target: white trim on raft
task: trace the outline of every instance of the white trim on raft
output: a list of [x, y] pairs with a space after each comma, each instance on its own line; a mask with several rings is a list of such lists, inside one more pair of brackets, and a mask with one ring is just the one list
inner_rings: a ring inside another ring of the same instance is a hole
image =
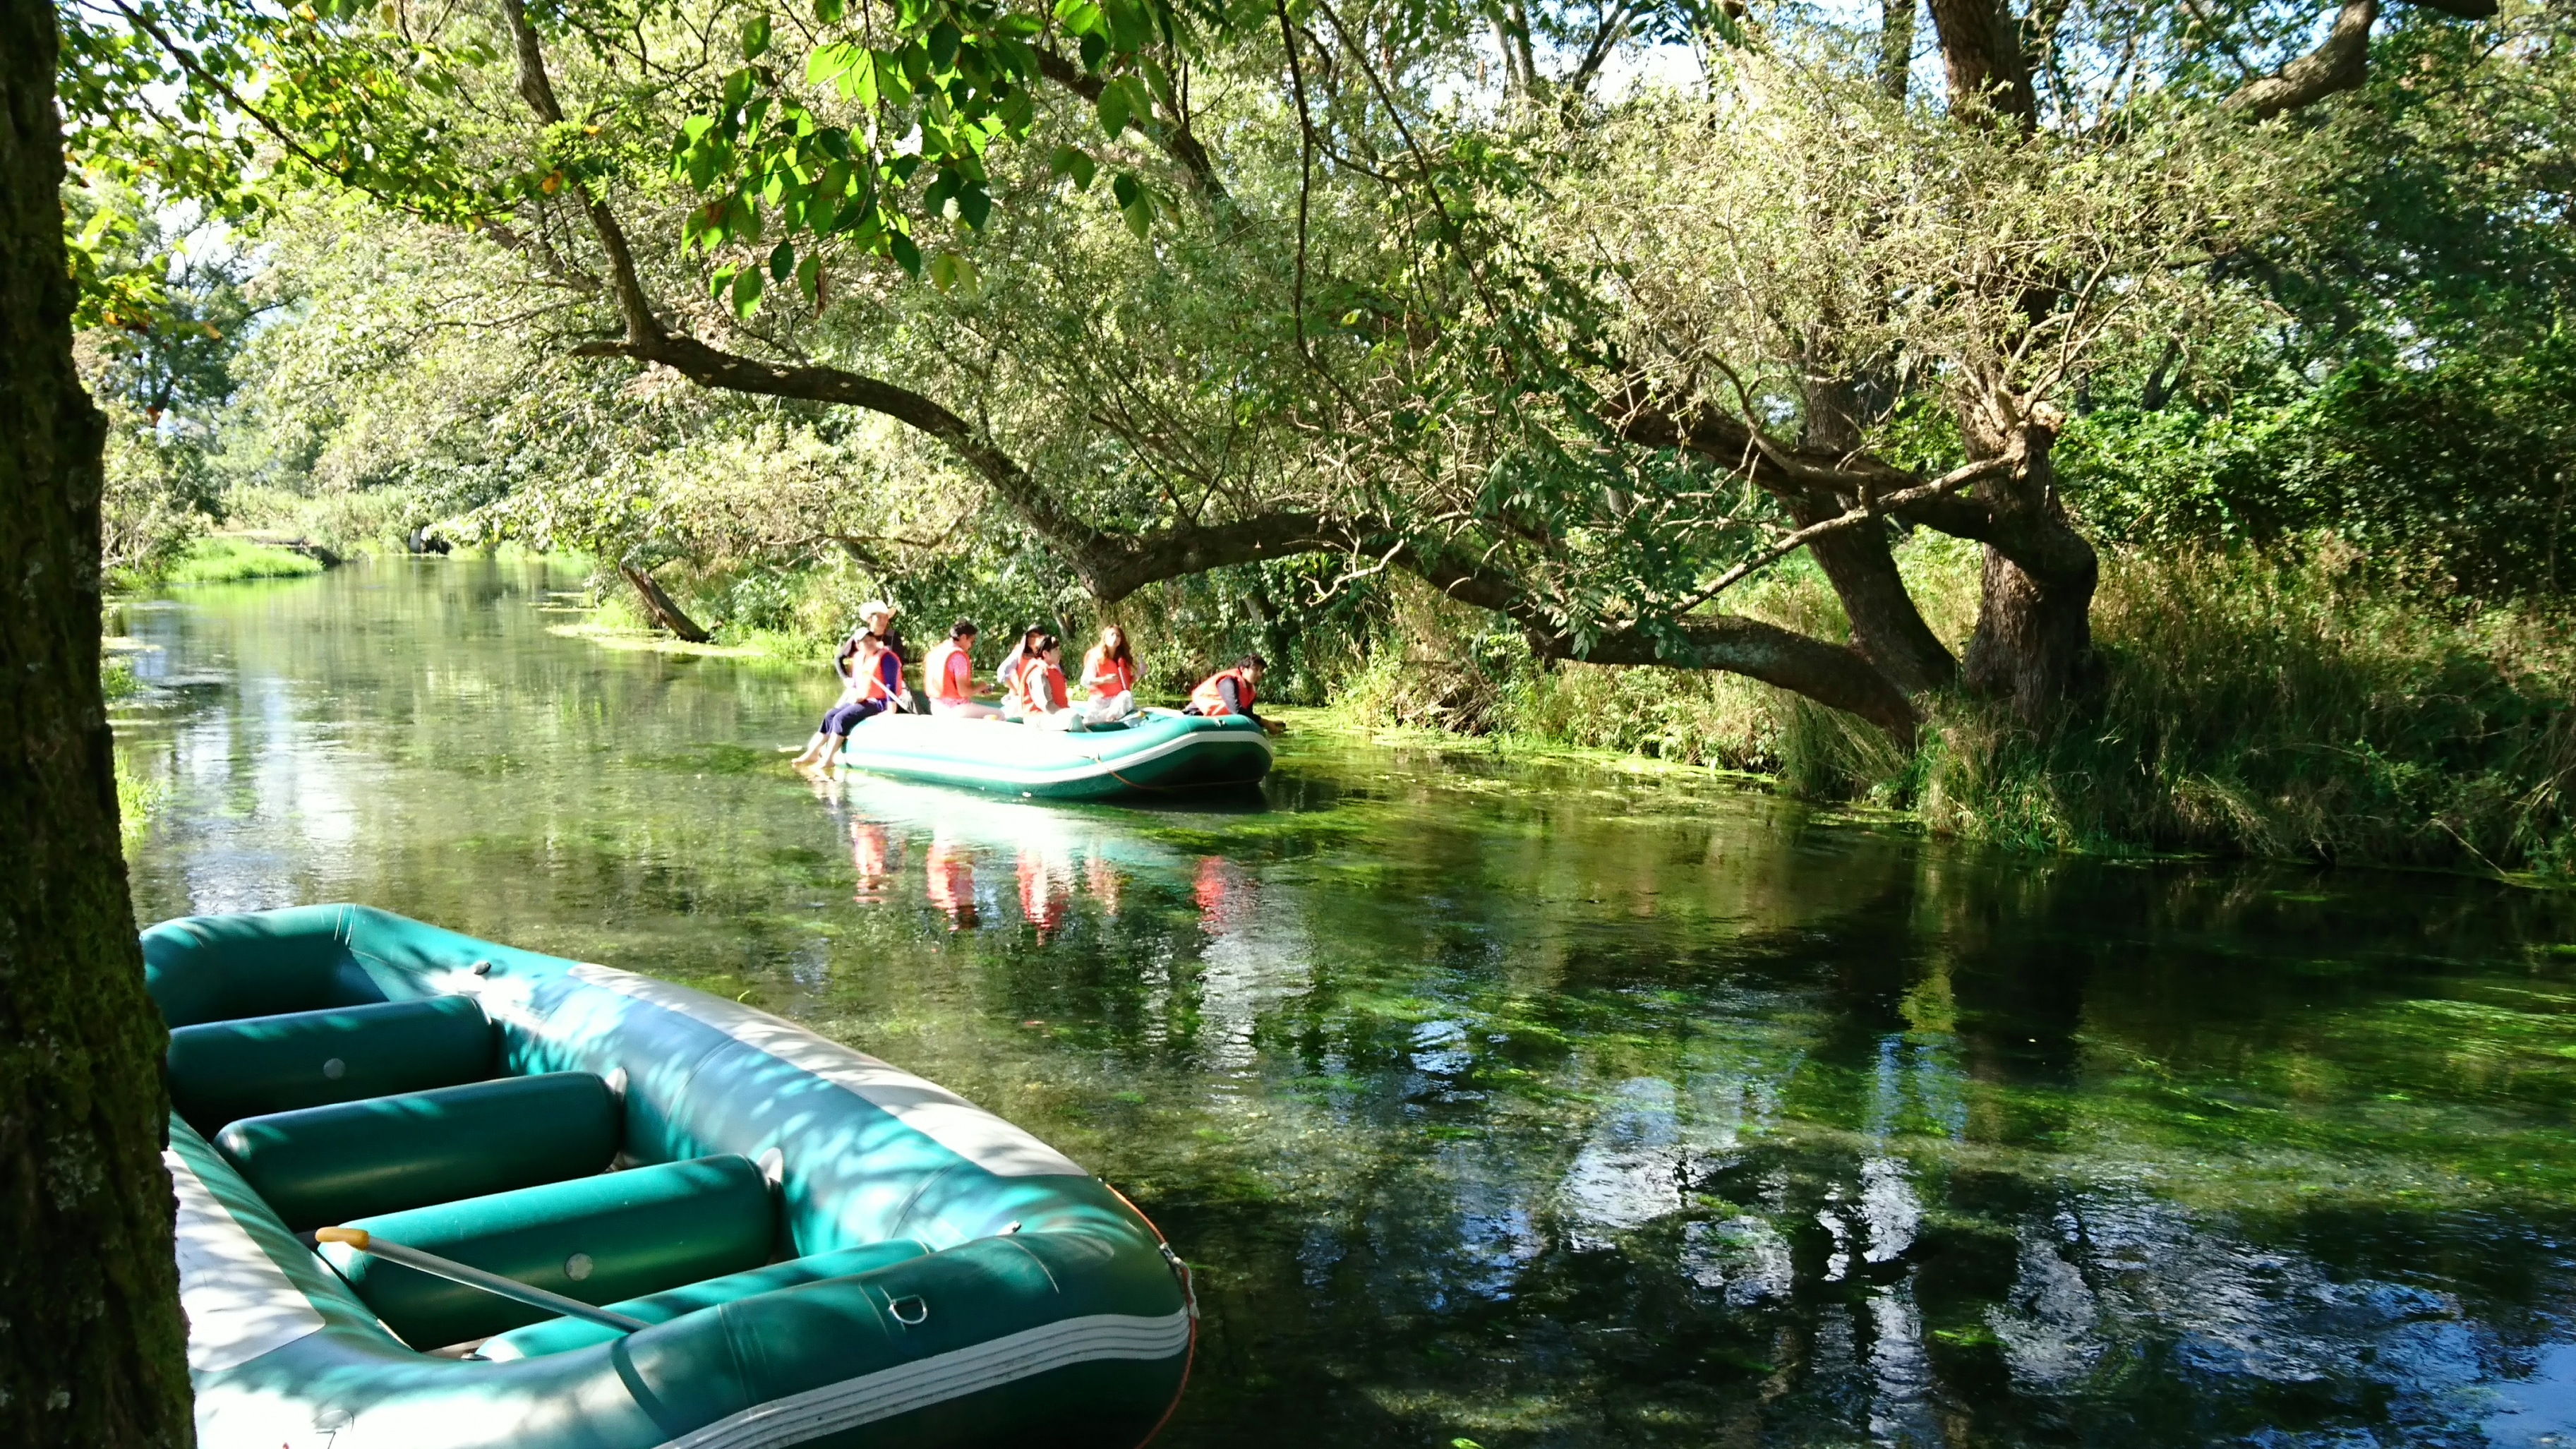
[[1112, 1359], [1161, 1360], [1187, 1351], [1191, 1329], [1186, 1309], [1167, 1316], [1095, 1315], [1068, 1319], [757, 1405], [668, 1441], [662, 1449], [775, 1449], [956, 1399], [1074, 1364]]
[[162, 1155], [177, 1199], [175, 1238], [181, 1304], [188, 1324], [187, 1355], [192, 1373], [218, 1372], [241, 1365], [322, 1329], [326, 1322], [306, 1296], [176, 1152], [165, 1148]]
[[575, 979], [689, 1017], [751, 1047], [854, 1093], [948, 1150], [996, 1176], [1089, 1176], [1082, 1167], [1027, 1131], [926, 1080], [760, 1010], [630, 972], [584, 962], [566, 973]]
[[[963, 755], [940, 755], [857, 749], [875, 719], [854, 728], [844, 745], [840, 759], [853, 767], [890, 773], [953, 773], [960, 769], [980, 773], [997, 781], [1029, 786], [1062, 784], [1114, 774], [1180, 751], [1214, 745], [1258, 744], [1265, 754], [1276, 754], [1265, 733], [1234, 730], [1191, 730], [1160, 743], [1119, 756], [1083, 754], [1076, 760], [1056, 765], [1024, 767]], [[1047, 731], [1051, 740], [1074, 741], [1084, 735]], [[968, 727], [995, 727], [981, 722], [968, 722]], [[915, 717], [879, 716], [884, 719]]]

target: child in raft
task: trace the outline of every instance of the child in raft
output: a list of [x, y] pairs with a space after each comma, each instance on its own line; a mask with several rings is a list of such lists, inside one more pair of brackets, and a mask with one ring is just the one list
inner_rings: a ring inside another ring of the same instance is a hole
[[907, 705], [910, 697], [901, 680], [901, 658], [886, 636], [896, 608], [885, 602], [871, 600], [859, 611], [865, 628], [849, 637], [837, 653], [833, 665], [845, 688], [801, 753], [791, 763], [804, 771], [821, 765], [829, 773], [850, 730], [869, 717]]
[[1062, 642], [1052, 634], [1041, 634], [1032, 644], [1015, 680], [1014, 694], [1019, 703], [1021, 721], [1037, 728], [1062, 731], [1081, 727], [1081, 716], [1072, 708], [1061, 663]]
[[1003, 717], [1012, 721], [1020, 718], [1017, 684], [1033, 643], [1048, 633], [1044, 626], [1032, 625], [1026, 627], [998, 666], [995, 675], [996, 684], [1004, 691]]
[[1139, 673], [1122, 627], [1113, 623], [1102, 630], [1099, 643], [1085, 656], [1080, 681], [1087, 694], [1081, 708], [1082, 721], [1089, 724], [1104, 724], [1121, 720], [1135, 712], [1133, 690]]

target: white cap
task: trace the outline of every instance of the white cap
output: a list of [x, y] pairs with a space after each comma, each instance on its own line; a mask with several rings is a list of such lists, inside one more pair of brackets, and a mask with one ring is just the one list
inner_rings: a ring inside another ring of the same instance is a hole
[[897, 607], [882, 600], [871, 600], [861, 605], [856, 614], [863, 620], [881, 615], [892, 616], [898, 612]]

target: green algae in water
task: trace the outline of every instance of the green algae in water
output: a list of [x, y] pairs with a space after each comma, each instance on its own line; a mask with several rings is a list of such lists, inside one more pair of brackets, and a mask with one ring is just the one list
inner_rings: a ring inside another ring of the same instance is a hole
[[1300, 729], [1263, 800], [1061, 809], [854, 780], [818, 789], [775, 766], [827, 700], [821, 673], [606, 648], [547, 632], [542, 564], [371, 560], [290, 591], [203, 591], [133, 617], [159, 668], [228, 687], [158, 690], [120, 728], [124, 760], [171, 792], [133, 861], [140, 916], [355, 898], [490, 938], [636, 968], [779, 1011], [941, 1081], [1051, 1139], [1139, 1200], [1194, 1266], [1206, 1313], [1196, 1376], [1164, 1443], [1306, 1445], [2528, 1443], [2576, 1430], [2576, 1139], [2576, 912], [2566, 898], [2456, 878], [1998, 858], [1870, 831], [1672, 771], [1608, 774], [1576, 761], [1396, 747]]

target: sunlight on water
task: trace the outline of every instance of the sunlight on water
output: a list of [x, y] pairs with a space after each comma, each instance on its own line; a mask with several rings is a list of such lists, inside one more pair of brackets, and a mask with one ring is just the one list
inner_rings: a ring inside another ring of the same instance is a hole
[[1207, 1316], [1197, 1376], [1166, 1443], [1645, 1444], [2576, 1445], [2576, 923], [2565, 900], [2445, 877], [2072, 862], [1975, 854], [1839, 823], [1707, 781], [1389, 748], [1314, 729], [1291, 735], [1264, 798], [1070, 809], [864, 780], [816, 789], [778, 763], [830, 694], [822, 670], [606, 649], [552, 634], [538, 566], [392, 561], [126, 607], [150, 691], [119, 719], [122, 765], [170, 789], [133, 862], [140, 916], [356, 899], [493, 939], [648, 971], [777, 1010], [946, 1083], [1045, 1136], [1136, 1198], [1198, 1267]]

